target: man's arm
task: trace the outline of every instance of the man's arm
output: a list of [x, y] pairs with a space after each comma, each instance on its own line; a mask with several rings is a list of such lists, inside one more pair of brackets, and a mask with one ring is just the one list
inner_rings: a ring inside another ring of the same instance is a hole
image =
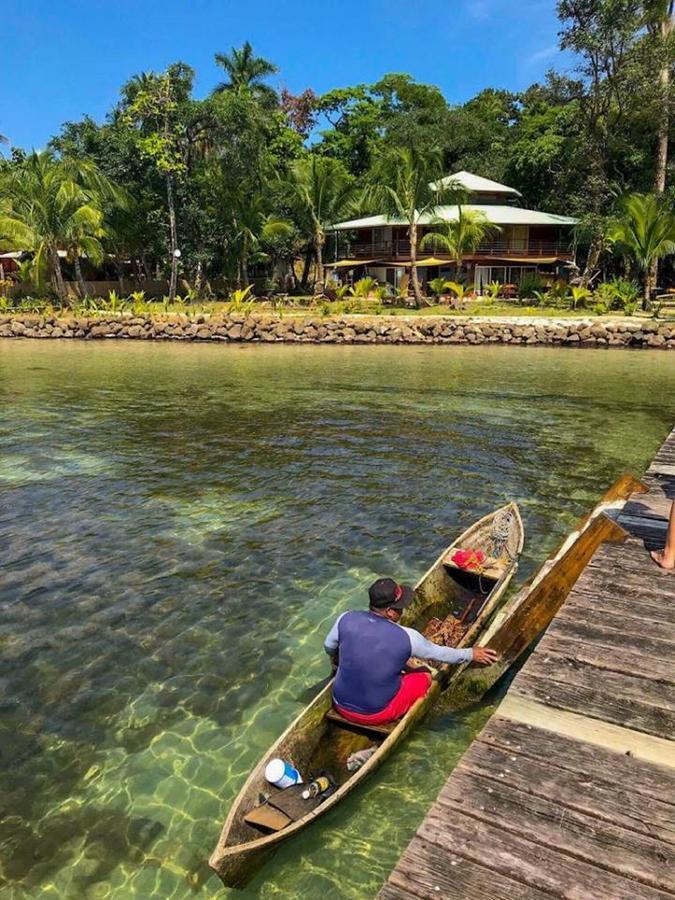
[[324, 648], [326, 653], [330, 656], [334, 671], [337, 666], [338, 658], [337, 654], [339, 643], [339, 637], [338, 626], [343, 614], [338, 617], [324, 641]]
[[471, 648], [459, 649], [440, 646], [428, 640], [414, 628], [403, 627], [410, 639], [412, 651], [411, 655], [423, 659], [432, 659], [444, 663], [457, 664], [474, 661], [483, 664], [491, 664], [497, 660], [497, 654], [487, 648]]

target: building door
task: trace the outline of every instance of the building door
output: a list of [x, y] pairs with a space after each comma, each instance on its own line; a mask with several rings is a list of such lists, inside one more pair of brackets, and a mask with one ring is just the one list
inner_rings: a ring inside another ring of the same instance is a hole
[[475, 289], [478, 294], [484, 294], [486, 285], [490, 283], [491, 279], [491, 267], [487, 266], [475, 266], [475, 272], [474, 285]]
[[526, 225], [518, 225], [513, 227], [511, 238], [511, 251], [522, 252], [527, 251], [529, 240], [529, 227]]

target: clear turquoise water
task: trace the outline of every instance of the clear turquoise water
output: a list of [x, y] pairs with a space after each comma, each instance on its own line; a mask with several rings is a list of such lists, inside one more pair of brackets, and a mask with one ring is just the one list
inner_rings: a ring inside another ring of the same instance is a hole
[[[642, 471], [674, 421], [675, 354], [493, 348], [305, 347], [245, 347], [0, 341], [0, 771], [0, 894], [13, 898], [167, 898], [230, 896], [204, 865], [227, 810], [252, 764], [302, 707], [308, 687], [327, 671], [321, 641], [337, 613], [363, 602], [364, 588], [379, 574], [414, 580], [461, 528], [510, 497], [520, 502], [528, 534], [520, 581], [526, 577], [621, 470]], [[491, 710], [489, 702], [464, 714], [433, 716], [364, 788], [306, 834], [284, 847], [244, 893], [232, 897], [373, 897], [455, 763]]]

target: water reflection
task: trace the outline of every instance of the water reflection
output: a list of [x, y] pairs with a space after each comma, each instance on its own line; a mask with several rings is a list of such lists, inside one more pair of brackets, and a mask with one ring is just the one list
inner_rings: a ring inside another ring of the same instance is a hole
[[[299, 710], [308, 686], [326, 673], [320, 641], [336, 613], [358, 604], [370, 579], [387, 572], [412, 580], [461, 527], [510, 498], [520, 501], [528, 534], [522, 579], [610, 481], [625, 468], [641, 470], [671, 425], [675, 355], [476, 348], [245, 348], [9, 342], [0, 345], [0, 538], [4, 549], [0, 583], [0, 886], [16, 897], [102, 898], [214, 896], [222, 892], [204, 865], [226, 810], [251, 765]], [[365, 788], [304, 837], [281, 850], [243, 896], [366, 896], [374, 894], [457, 758], [489, 712], [489, 704], [456, 717], [444, 714], [420, 730]]]

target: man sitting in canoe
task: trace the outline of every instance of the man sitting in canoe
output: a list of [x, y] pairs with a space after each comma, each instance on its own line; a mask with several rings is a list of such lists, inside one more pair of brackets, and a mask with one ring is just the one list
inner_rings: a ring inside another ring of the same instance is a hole
[[398, 624], [403, 611], [413, 600], [413, 590], [387, 577], [373, 583], [369, 590], [369, 610], [349, 611], [338, 617], [324, 643], [325, 651], [334, 659], [338, 656], [338, 664], [333, 693], [334, 707], [345, 718], [358, 724], [384, 724], [401, 718], [430, 688], [433, 676], [426, 670], [403, 672], [411, 656], [453, 664], [473, 661], [482, 664], [492, 664], [498, 659], [495, 651], [480, 647], [461, 649], [440, 646], [428, 640], [418, 631]]

